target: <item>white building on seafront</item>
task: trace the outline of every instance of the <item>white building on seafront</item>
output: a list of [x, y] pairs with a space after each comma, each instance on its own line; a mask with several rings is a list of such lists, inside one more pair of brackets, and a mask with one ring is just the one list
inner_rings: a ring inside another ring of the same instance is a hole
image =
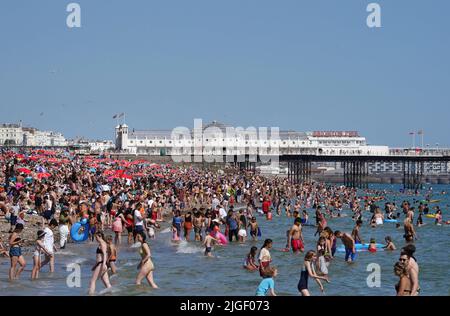
[[257, 129], [242, 129], [241, 132], [233, 133], [229, 132], [232, 127], [219, 122], [214, 121], [197, 129], [165, 130], [130, 130], [126, 124], [119, 124], [115, 130], [115, 140], [116, 150], [127, 153], [146, 155], [168, 155], [187, 154], [220, 155], [224, 154], [239, 155], [258, 152], [260, 148], [266, 148], [270, 154], [274, 149], [279, 154], [292, 154], [319, 153], [323, 155], [343, 155], [348, 154], [389, 155], [389, 146], [371, 146], [367, 145], [366, 139], [354, 131], [348, 132], [344, 131], [334, 132], [313, 132], [279, 131], [274, 135], [269, 128], [264, 138]]
[[67, 141], [64, 136], [60, 133], [55, 132], [51, 131], [41, 131], [35, 128], [29, 127], [23, 127], [22, 124], [0, 124], [0, 146], [8, 145], [13, 146], [67, 146]]
[[115, 145], [113, 141], [111, 140], [90, 140], [82, 138], [78, 139], [68, 141], [70, 146], [71, 146], [83, 148], [87, 151], [93, 153], [101, 153], [114, 150], [115, 149]]
[[[388, 156], [394, 151], [387, 146], [376, 146], [368, 145], [365, 137], [361, 136], [356, 131], [317, 131], [313, 132], [279, 131], [276, 138], [271, 137], [269, 130], [267, 139], [259, 137], [258, 132], [247, 129], [243, 134], [227, 134], [227, 128], [231, 127], [220, 122], [214, 121], [198, 129], [185, 130], [184, 137], [180, 137], [174, 130], [131, 130], [125, 123], [115, 127], [115, 149], [120, 152], [141, 155], [149, 155], [160, 156], [185, 154], [214, 155], [231, 154], [238, 155], [252, 153], [261, 148], [277, 148], [278, 155], [291, 154], [348, 155]], [[402, 173], [402, 163], [391, 162], [369, 162], [369, 173]], [[424, 173], [429, 174], [450, 172], [450, 163], [426, 162]], [[314, 165], [337, 171], [342, 169], [341, 163], [317, 163]]]

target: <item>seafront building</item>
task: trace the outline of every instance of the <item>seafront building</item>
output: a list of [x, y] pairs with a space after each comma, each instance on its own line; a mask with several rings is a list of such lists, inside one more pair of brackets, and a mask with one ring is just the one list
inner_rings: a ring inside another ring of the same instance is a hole
[[7, 146], [52, 146], [59, 147], [67, 146], [67, 141], [64, 136], [60, 133], [51, 131], [41, 131], [35, 128], [31, 127], [23, 127], [22, 124], [0, 124], [0, 145]]
[[[276, 137], [271, 137], [270, 130], [267, 138], [260, 138], [257, 130], [246, 130], [242, 133], [229, 134], [228, 130], [231, 126], [214, 121], [198, 129], [192, 129], [183, 131], [169, 130], [132, 130], [125, 124], [119, 124], [115, 129], [115, 149], [120, 152], [139, 155], [162, 156], [174, 156], [182, 154], [215, 155], [240, 155], [257, 152], [259, 148], [265, 148], [270, 152], [271, 148], [275, 148], [280, 155], [286, 154], [319, 153], [323, 155], [364, 155], [385, 156], [395, 154], [396, 150], [385, 146], [378, 146], [368, 145], [365, 137], [361, 136], [355, 131], [319, 131], [309, 132], [287, 131], [279, 131]], [[388, 162], [369, 162], [369, 170], [370, 174], [384, 173], [402, 173], [402, 163]], [[430, 174], [450, 172], [450, 163], [425, 163], [425, 173]], [[328, 171], [342, 172], [342, 167], [340, 163], [315, 163], [315, 167]]]

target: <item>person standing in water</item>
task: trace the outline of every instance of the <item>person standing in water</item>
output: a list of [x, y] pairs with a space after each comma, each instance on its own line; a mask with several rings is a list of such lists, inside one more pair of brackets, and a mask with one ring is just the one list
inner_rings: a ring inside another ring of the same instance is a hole
[[54, 229], [58, 226], [58, 222], [54, 218], [50, 220], [49, 226], [44, 229], [45, 234], [44, 239], [44, 245], [46, 250], [45, 257], [44, 261], [42, 263], [41, 268], [47, 264], [49, 263], [50, 265], [50, 273], [54, 273], [55, 263], [55, 259], [54, 252], [58, 251], [57, 250], [56, 247], [54, 243], [54, 238], [53, 229]]
[[189, 210], [189, 212], [187, 212], [184, 218], [184, 226], [183, 224], [184, 232], [184, 237], [186, 241], [190, 241], [190, 234], [193, 227], [192, 218], [192, 214]]
[[272, 260], [271, 257], [269, 250], [270, 249], [272, 248], [273, 241], [270, 239], [266, 239], [260, 251], [259, 258], [259, 266], [260, 274], [263, 278], [265, 274], [265, 272], [269, 267]]
[[59, 217], [59, 225], [60, 243], [60, 249], [65, 249], [66, 244], [67, 242], [67, 238], [69, 234], [69, 228], [68, 224], [69, 222], [68, 213], [67, 215], [68, 210], [64, 209], [61, 213]]
[[362, 239], [360, 235], [360, 229], [362, 225], [362, 220], [357, 220], [354, 228], [352, 231], [351, 235], [353, 239], [354, 239], [356, 244], [361, 244], [363, 243]]
[[195, 237], [195, 241], [203, 241], [202, 230], [204, 223], [203, 213], [199, 212], [201, 211], [196, 211], [194, 214], [193, 224], [194, 228]]
[[290, 243], [293, 252], [296, 253], [303, 252], [304, 250], [304, 246], [303, 237], [301, 229], [301, 220], [300, 218], [296, 218], [292, 227], [289, 233], [290, 241], [289, 245]]
[[112, 288], [109, 280], [108, 269], [107, 264], [108, 266], [108, 258], [109, 256], [108, 245], [105, 239], [104, 235], [101, 231], [97, 231], [94, 236], [96, 241], [98, 242], [98, 246], [96, 250], [96, 264], [92, 269], [93, 273], [90, 282], [89, 291], [89, 295], [93, 295], [95, 292], [97, 278], [98, 280], [99, 276], [107, 289]]
[[349, 262], [353, 262], [355, 261], [356, 253], [355, 242], [353, 238], [347, 233], [343, 233], [339, 231], [336, 231], [335, 234], [336, 237], [341, 239], [341, 240], [344, 245], [346, 254], [345, 255], [345, 261]]
[[404, 229], [405, 233], [403, 236], [405, 239], [406, 243], [413, 243], [415, 238], [416, 239], [417, 239], [415, 230], [413, 226], [413, 221], [412, 223], [411, 217], [407, 216], [404, 221]]
[[219, 240], [211, 236], [211, 231], [207, 231], [206, 234], [203, 244], [205, 246], [205, 250], [204, 255], [209, 257], [213, 257], [212, 254], [212, 247], [215, 242], [219, 242], [217, 241]]
[[298, 285], [298, 290], [302, 296], [311, 296], [308, 287], [308, 278], [311, 277], [315, 279], [321, 291], [324, 292], [323, 284], [319, 280], [325, 280], [326, 282], [330, 282], [327, 276], [320, 276], [315, 273], [314, 268], [314, 263], [317, 259], [316, 253], [311, 250], [305, 254], [304, 262], [302, 267], [300, 279]]
[[[25, 268], [26, 262], [22, 254], [21, 244], [22, 240], [18, 235], [22, 232], [24, 228], [22, 224], [16, 224], [14, 230], [11, 234], [9, 238], [9, 242], [10, 248], [9, 253], [11, 265], [9, 272], [9, 279], [11, 280], [18, 279], [20, 275]], [[16, 269], [17, 263], [19, 263], [20, 267], [19, 269]]]
[[253, 241], [257, 241], [258, 234], [258, 230], [259, 228], [256, 219], [256, 217], [252, 217], [250, 223], [249, 221], [248, 227], [250, 227], [250, 234], [253, 240]]
[[411, 294], [411, 283], [408, 275], [408, 271], [407, 266], [405, 262], [400, 262], [400, 261], [395, 264], [394, 269], [394, 274], [399, 277], [399, 282], [395, 285], [396, 293], [397, 291], [397, 296], [410, 296]]
[[411, 295], [416, 296], [420, 293], [419, 276], [419, 267], [416, 259], [414, 256], [416, 249], [415, 245], [409, 244], [402, 248], [402, 251], [399, 260], [401, 262], [405, 262], [407, 265], [407, 269], [408, 273], [411, 283]]
[[33, 280], [38, 279], [41, 266], [41, 254], [44, 253], [48, 256], [52, 255], [46, 250], [43, 240], [46, 233], [42, 230], [37, 231], [37, 237], [35, 250], [33, 254], [33, 266], [31, 275], [31, 279]]
[[117, 269], [115, 263], [117, 259], [117, 248], [115, 247], [115, 243], [113, 242], [113, 238], [110, 234], [106, 237], [106, 241], [108, 245], [108, 251], [109, 249], [108, 258], [108, 268], [110, 268], [113, 275], [117, 273]]
[[149, 284], [152, 288], [157, 289], [158, 287], [154, 281], [153, 277], [154, 265], [151, 258], [151, 251], [149, 246], [146, 241], [146, 234], [142, 232], [137, 234], [137, 241], [141, 243], [140, 253], [141, 257], [141, 260], [137, 268], [138, 268], [139, 272], [136, 279], [136, 285], [141, 285], [142, 279], [146, 278]]

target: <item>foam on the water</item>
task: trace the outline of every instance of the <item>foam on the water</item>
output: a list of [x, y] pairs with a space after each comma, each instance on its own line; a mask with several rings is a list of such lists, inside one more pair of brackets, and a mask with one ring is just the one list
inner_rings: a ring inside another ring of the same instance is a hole
[[160, 232], [160, 234], [164, 234], [169, 233], [171, 232], [171, 228], [169, 227], [165, 229]]
[[89, 260], [86, 258], [78, 258], [76, 259], [71, 263], [80, 264], [81, 264]]
[[187, 242], [183, 240], [179, 242], [177, 251], [176, 252], [176, 253], [180, 253], [189, 254], [203, 252], [203, 250], [202, 248], [191, 245]]

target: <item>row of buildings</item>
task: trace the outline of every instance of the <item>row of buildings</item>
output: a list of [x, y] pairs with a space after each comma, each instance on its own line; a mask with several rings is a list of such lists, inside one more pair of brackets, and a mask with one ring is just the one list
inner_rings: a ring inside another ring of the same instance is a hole
[[102, 152], [114, 149], [115, 145], [112, 140], [88, 140], [80, 138], [75, 140], [69, 140], [65, 138], [63, 134], [52, 131], [42, 131], [32, 127], [25, 127], [20, 124], [0, 124], [0, 146], [15, 146], [38, 147], [75, 147], [84, 148], [89, 151], [96, 152]]
[[0, 145], [9, 146], [67, 146], [68, 143], [64, 136], [60, 133], [55, 132], [51, 131], [41, 131], [35, 128], [31, 127], [23, 127], [22, 124], [0, 124]]

